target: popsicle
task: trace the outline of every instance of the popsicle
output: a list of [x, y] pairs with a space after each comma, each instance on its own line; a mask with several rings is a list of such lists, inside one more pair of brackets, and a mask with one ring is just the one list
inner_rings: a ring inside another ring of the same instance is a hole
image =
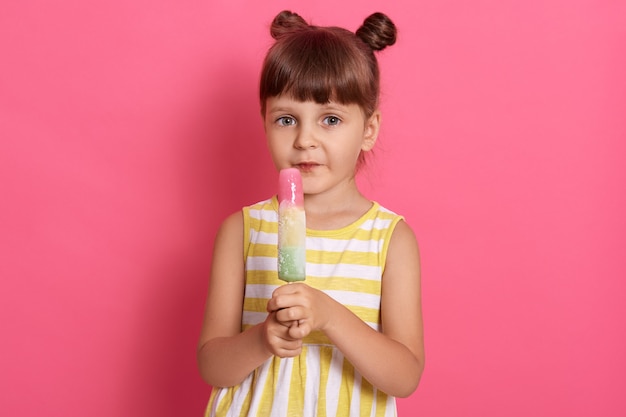
[[305, 280], [306, 256], [306, 224], [301, 174], [297, 168], [288, 168], [280, 171], [279, 176], [279, 186], [278, 199], [279, 203], [278, 216], [278, 278], [287, 282], [301, 281]]

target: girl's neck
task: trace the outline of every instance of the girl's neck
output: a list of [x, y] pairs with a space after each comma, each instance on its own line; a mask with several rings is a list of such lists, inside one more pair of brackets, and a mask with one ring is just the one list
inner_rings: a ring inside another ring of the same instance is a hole
[[355, 185], [347, 189], [336, 190], [332, 193], [312, 194], [305, 195], [304, 203], [307, 220], [307, 227], [316, 230], [335, 230], [350, 225], [361, 217], [371, 208], [372, 202], [363, 196]]

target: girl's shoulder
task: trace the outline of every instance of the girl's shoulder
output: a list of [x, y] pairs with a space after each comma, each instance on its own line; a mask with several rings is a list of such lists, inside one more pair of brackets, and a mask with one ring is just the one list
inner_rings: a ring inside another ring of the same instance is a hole
[[396, 217], [405, 218], [400, 214], [399, 214], [394, 211], [387, 208], [376, 201], [372, 201], [372, 210], [370, 211], [374, 211], [377, 215], [377, 216], [384, 217]]
[[278, 219], [278, 204], [276, 196], [272, 197], [243, 207], [241, 211], [244, 220], [244, 224], [248, 226], [250, 222], [263, 221], [276, 222]]
[[404, 220], [404, 216], [384, 207], [379, 203], [373, 200], [371, 209], [364, 215], [365, 224], [369, 224], [370, 227], [378, 229], [395, 229], [398, 223]]

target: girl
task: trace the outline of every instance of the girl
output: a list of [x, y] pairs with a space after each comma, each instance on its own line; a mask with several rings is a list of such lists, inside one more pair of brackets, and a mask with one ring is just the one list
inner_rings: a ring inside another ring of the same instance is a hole
[[276, 15], [270, 31], [275, 42], [268, 52], [261, 73], [260, 102], [269, 151], [277, 169], [296, 167], [302, 173], [307, 223], [307, 281], [283, 286], [277, 277], [277, 196], [242, 209], [225, 220], [216, 237], [206, 311], [198, 351], [199, 369], [205, 381], [213, 387], [206, 416], [395, 416], [395, 397], [406, 397], [416, 390], [424, 365], [418, 245], [411, 229], [400, 216], [367, 199], [358, 189], [354, 177], [367, 152], [373, 148], [380, 128], [378, 63], [373, 53], [395, 43], [396, 28], [388, 17], [378, 12], [368, 17], [355, 34], [341, 28], [310, 26], [299, 15], [286, 11]]

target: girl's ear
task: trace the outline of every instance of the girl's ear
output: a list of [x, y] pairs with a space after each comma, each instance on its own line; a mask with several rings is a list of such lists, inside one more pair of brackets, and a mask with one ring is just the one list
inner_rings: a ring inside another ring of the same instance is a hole
[[363, 140], [361, 148], [362, 151], [370, 151], [374, 146], [376, 142], [379, 132], [381, 120], [381, 115], [380, 111], [376, 110], [368, 120], [366, 121]]

